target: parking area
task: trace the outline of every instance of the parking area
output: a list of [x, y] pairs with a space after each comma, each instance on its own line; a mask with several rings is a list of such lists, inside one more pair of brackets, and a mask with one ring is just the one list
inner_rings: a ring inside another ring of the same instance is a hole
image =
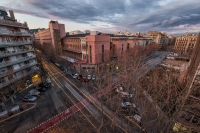
[[134, 95], [127, 92], [123, 84], [119, 84], [121, 85], [116, 86], [113, 90], [108, 93], [100, 98], [98, 99], [113, 112], [113, 115], [116, 115], [120, 117], [121, 119], [128, 120], [131, 122], [135, 123], [133, 124], [138, 124], [140, 127], [142, 123], [141, 115], [140, 117], [141, 112], [140, 109], [137, 104], [135, 100], [134, 102]]

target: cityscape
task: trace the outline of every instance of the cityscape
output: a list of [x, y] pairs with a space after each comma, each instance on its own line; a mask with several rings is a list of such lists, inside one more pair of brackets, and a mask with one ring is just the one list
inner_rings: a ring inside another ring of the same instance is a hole
[[79, 1], [55, 1], [51, 0], [47, 1], [41, 1], [10, 0], [0, 2], [0, 133], [200, 133], [200, 27], [199, 1], [162, 0], [156, 1], [134, 1], [127, 0], [91, 1], [87, 0]]

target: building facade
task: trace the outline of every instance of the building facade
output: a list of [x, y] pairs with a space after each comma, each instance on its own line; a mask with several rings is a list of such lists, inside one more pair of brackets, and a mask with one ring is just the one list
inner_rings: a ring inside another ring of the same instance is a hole
[[42, 49], [49, 55], [51, 55], [57, 57], [57, 56], [62, 54], [62, 50], [61, 43], [60, 41], [62, 37], [66, 36], [65, 31], [65, 25], [63, 24], [58, 23], [58, 21], [50, 21], [49, 24], [49, 28], [47, 29], [41, 29], [37, 31], [39, 32], [34, 33], [34, 37], [37, 48], [38, 47]]
[[154, 31], [150, 31], [144, 35], [145, 37], [152, 38], [154, 43], [158, 44], [160, 47], [160, 48], [164, 48], [169, 45], [169, 39], [166, 33], [162, 32]]
[[31, 36], [28, 32], [28, 27], [26, 23], [23, 24], [18, 22], [17, 21], [14, 16], [14, 14], [11, 10], [10, 18], [8, 15], [6, 11], [2, 6], [0, 9], [0, 91], [2, 95], [3, 93], [5, 97], [9, 96], [12, 91], [12, 94], [18, 91], [22, 90], [32, 84], [37, 84], [41, 82], [40, 74], [39, 73], [39, 69], [36, 57], [35, 51], [32, 44]]
[[196, 41], [196, 45], [194, 46], [194, 50], [192, 54], [189, 67], [188, 67], [184, 82], [187, 89], [187, 94], [185, 95], [186, 99], [184, 106], [178, 117], [178, 122], [182, 124], [182, 126], [186, 127], [189, 131], [200, 132], [200, 92], [200, 87], [199, 89], [200, 81], [200, 32], [199, 34]]
[[[63, 50], [61, 58], [67, 61], [69, 66], [80, 73], [87, 74], [91, 74], [98, 73], [102, 65], [109, 61], [114, 57], [114, 58], [122, 56], [123, 52], [125, 52], [129, 49], [134, 48], [135, 45], [145, 46], [152, 43], [152, 39], [148, 38], [141, 37], [125, 36], [116, 36], [104, 34], [99, 34], [99, 32], [90, 32], [90, 35], [86, 34], [69, 35], [63, 38], [62, 41], [62, 50]], [[93, 34], [96, 33], [96, 35]]]
[[189, 33], [181, 36], [177, 36], [176, 39], [174, 47], [174, 49], [180, 52], [187, 53], [191, 51], [192, 51], [195, 46], [197, 42], [197, 39], [198, 35], [194, 33]]

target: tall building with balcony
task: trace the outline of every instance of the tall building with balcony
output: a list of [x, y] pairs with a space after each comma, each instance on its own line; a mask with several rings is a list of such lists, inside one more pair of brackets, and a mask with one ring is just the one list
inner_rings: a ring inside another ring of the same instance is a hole
[[6, 11], [3, 7], [0, 7], [0, 91], [2, 95], [3, 93], [6, 97], [12, 93], [9, 92], [16, 92], [21, 90], [25, 88], [29, 85], [32, 84], [36, 84], [40, 82], [40, 76], [38, 72], [38, 65], [36, 57], [35, 51], [32, 44], [31, 36], [28, 32], [28, 27], [26, 23], [20, 23], [15, 19], [13, 11], [9, 11], [11, 17], [9, 17]]
[[154, 43], [159, 44], [160, 48], [164, 48], [169, 45], [169, 39], [166, 33], [162, 32], [154, 31], [150, 31], [143, 36], [147, 37], [152, 38]]
[[198, 35], [194, 33], [189, 33], [181, 36], [177, 36], [176, 39], [174, 47], [174, 49], [180, 52], [189, 53], [187, 52], [192, 52], [192, 51], [195, 46], [197, 42]]
[[49, 24], [49, 28], [47, 29], [39, 29], [38, 32], [34, 33], [34, 39], [37, 47], [40, 47], [47, 54], [51, 56], [57, 56], [62, 54], [61, 42], [61, 38], [65, 36], [66, 36], [65, 31], [65, 25], [63, 24], [58, 23], [58, 21], [50, 21]]
[[194, 46], [194, 50], [192, 53], [192, 54], [189, 67], [188, 66], [187, 71], [184, 82], [185, 84], [186, 91], [185, 100], [186, 100], [182, 109], [180, 113], [179, 112], [178, 122], [182, 124], [182, 127], [187, 128], [188, 130], [196, 133], [197, 132], [199, 133], [200, 131], [200, 90], [200, 86], [199, 88], [200, 82], [200, 32], [199, 34], [196, 41], [196, 45]]

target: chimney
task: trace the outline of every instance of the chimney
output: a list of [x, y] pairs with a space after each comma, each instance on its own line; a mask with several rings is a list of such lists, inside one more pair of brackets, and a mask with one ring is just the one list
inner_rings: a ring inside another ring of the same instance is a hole
[[11, 10], [9, 10], [10, 16], [12, 18], [15, 20], [14, 12]]

